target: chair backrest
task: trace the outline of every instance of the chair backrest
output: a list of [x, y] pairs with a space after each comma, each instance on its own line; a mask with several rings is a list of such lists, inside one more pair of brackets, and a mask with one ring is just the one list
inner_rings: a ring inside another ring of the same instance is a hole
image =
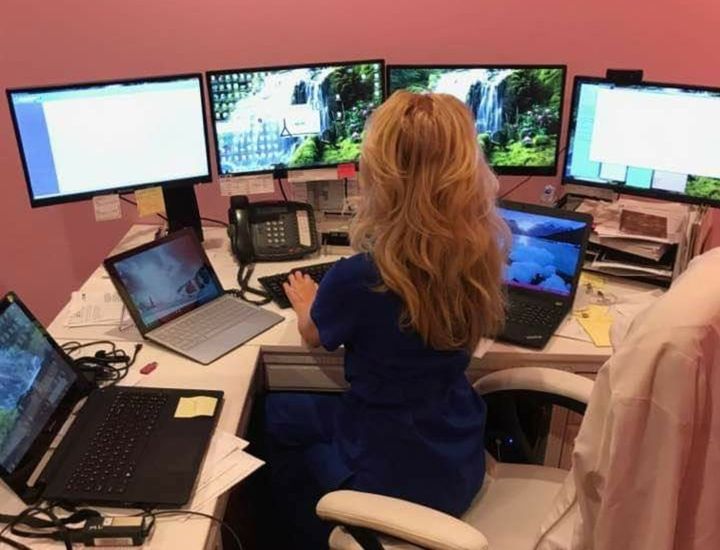
[[[598, 374], [574, 449], [572, 477], [579, 513], [576, 520], [573, 547], [600, 550], [625, 547], [636, 550], [720, 548], [720, 523], [716, 520], [720, 506], [720, 441], [711, 434], [720, 434], [720, 249], [715, 249], [695, 259], [667, 293], [635, 319], [620, 346]], [[562, 498], [569, 502], [567, 490]]]

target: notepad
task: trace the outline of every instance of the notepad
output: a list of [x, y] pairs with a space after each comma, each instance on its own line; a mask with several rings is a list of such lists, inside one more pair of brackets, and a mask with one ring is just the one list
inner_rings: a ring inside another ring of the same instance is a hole
[[597, 347], [611, 347], [610, 331], [613, 321], [612, 316], [608, 313], [609, 309], [608, 306], [590, 305], [585, 308], [574, 313], [575, 318], [587, 333]]
[[197, 396], [195, 397], [181, 397], [178, 402], [174, 417], [177, 418], [192, 418], [202, 416], [213, 416], [217, 403], [217, 398], [206, 396]]

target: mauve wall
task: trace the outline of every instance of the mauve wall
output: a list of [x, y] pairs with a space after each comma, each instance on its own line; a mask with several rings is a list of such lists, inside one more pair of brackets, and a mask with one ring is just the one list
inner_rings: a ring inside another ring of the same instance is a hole
[[[607, 67], [644, 68], [647, 79], [720, 85], [720, 74], [715, 66], [720, 20], [720, 4], [715, 0], [637, 0], [547, 0], [535, 3], [529, 0], [447, 0], [439, 3], [420, 0], [368, 0], [364, 2], [263, 0], [259, 1], [221, 0], [3, 0], [0, 21], [0, 87], [10, 87], [263, 65], [360, 58], [384, 57], [390, 62], [567, 63], [570, 74], [602, 74]], [[130, 207], [124, 206], [126, 217], [118, 222], [94, 223], [91, 202], [30, 210], [6, 103], [0, 102], [0, 292], [15, 289], [45, 323], [52, 319], [69, 295], [93, 270], [135, 219]], [[226, 200], [220, 196], [217, 183], [197, 190], [203, 215], [225, 217]], [[513, 197], [534, 200], [539, 188], [558, 178], [536, 178]], [[514, 178], [504, 178], [505, 189], [519, 181]]]

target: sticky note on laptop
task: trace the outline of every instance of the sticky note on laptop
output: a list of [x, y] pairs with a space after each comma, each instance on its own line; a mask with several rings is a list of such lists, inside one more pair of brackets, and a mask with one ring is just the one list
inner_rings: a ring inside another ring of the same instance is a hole
[[197, 396], [195, 397], [181, 397], [178, 402], [174, 416], [176, 418], [191, 418], [203, 416], [213, 416], [217, 405], [217, 398], [208, 396]]

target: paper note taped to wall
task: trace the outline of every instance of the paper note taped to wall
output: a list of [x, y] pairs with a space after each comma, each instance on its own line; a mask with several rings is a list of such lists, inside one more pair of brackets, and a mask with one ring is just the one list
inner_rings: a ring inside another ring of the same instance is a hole
[[181, 397], [178, 402], [174, 416], [176, 418], [192, 418], [202, 416], [206, 416], [210, 417], [214, 414], [217, 403], [217, 398], [208, 396], [197, 396], [195, 397]]
[[115, 194], [111, 194], [109, 195], [102, 195], [93, 197], [93, 203], [95, 219], [97, 222], [121, 219], [122, 214], [119, 195]]
[[228, 178], [220, 178], [220, 191], [222, 196], [249, 195], [249, 184], [244, 178], [236, 177], [232, 177]]
[[134, 193], [137, 204], [138, 214], [141, 217], [162, 213], [165, 213], [165, 206], [162, 188], [158, 187], [152, 187], [150, 188], [138, 190]]

